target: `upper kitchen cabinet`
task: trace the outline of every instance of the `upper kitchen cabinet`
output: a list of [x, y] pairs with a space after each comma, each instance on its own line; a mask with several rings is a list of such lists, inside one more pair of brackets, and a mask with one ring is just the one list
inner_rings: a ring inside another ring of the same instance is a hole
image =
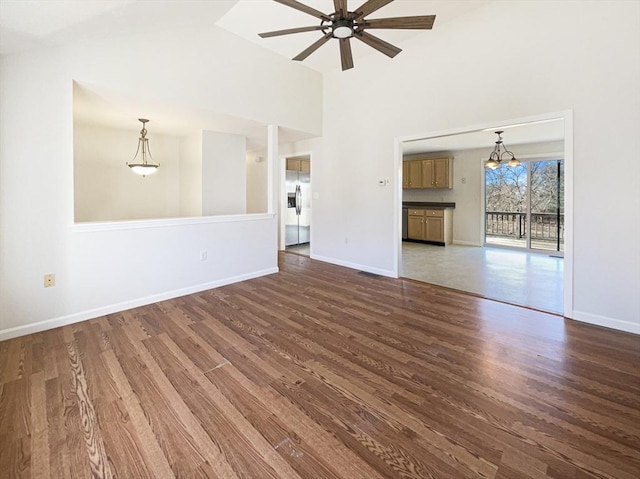
[[422, 166], [421, 161], [404, 161], [403, 164], [403, 188], [407, 189], [416, 188], [422, 188]]
[[413, 157], [412, 159], [403, 161], [403, 189], [419, 188], [423, 189], [452, 188], [452, 166], [453, 162], [451, 158], [419, 158]]
[[298, 171], [304, 173], [310, 173], [310, 160], [306, 157], [294, 157], [290, 158], [287, 158], [286, 163], [286, 170], [294, 171]]
[[451, 162], [449, 158], [438, 158], [436, 159], [432, 159], [422, 160], [422, 188], [452, 188], [450, 170]]

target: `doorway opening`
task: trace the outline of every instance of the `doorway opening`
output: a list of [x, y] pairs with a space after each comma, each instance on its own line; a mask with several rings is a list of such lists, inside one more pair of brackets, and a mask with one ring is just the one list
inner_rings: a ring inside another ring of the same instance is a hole
[[284, 227], [285, 250], [310, 257], [311, 225], [311, 159], [309, 154], [301, 156], [287, 157], [285, 161], [285, 192], [286, 196], [285, 200]]
[[[420, 153], [451, 158], [453, 180], [450, 188], [407, 189], [399, 179], [399, 204], [396, 212], [398, 251], [397, 271], [400, 276], [473, 293], [485, 297], [571, 317], [573, 308], [572, 291], [572, 113], [568, 111], [398, 139], [396, 159], [398, 175], [402, 178], [402, 158]], [[491, 190], [496, 180], [487, 175], [484, 165], [492, 149], [496, 129], [507, 130], [509, 146], [524, 165], [517, 180], [510, 179], [512, 189], [521, 188], [519, 203], [505, 210], [491, 202], [495, 192]], [[403, 241], [403, 205], [409, 208], [424, 201], [426, 207], [452, 208], [453, 240], [444, 246]], [[521, 216], [507, 220], [508, 225], [496, 225], [495, 212]], [[521, 244], [497, 248], [504, 239], [518, 240]]]

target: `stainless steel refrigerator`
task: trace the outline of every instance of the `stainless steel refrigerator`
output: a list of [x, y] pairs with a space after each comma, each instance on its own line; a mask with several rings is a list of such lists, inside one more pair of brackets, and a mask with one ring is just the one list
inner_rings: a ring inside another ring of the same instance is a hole
[[310, 173], [291, 170], [286, 170], [286, 178], [287, 206], [285, 216], [285, 246], [291, 246], [308, 243], [310, 242], [311, 202], [311, 196]]

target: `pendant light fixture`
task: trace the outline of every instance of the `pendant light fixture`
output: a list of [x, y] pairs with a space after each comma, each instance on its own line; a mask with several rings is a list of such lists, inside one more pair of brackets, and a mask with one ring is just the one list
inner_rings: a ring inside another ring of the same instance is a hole
[[[506, 147], [503, 142], [501, 135], [504, 131], [494, 131], [498, 135], [498, 139], [495, 143], [495, 146], [493, 151], [490, 155], [489, 159], [484, 164], [485, 168], [492, 169], [496, 169], [502, 164], [503, 160], [509, 159], [507, 165], [511, 167], [519, 166], [521, 164], [519, 160], [516, 159], [514, 154], [510, 151], [506, 149]], [[500, 150], [504, 147], [504, 151]], [[506, 156], [506, 158], [502, 158]]]
[[[148, 140], [146, 137], [147, 132], [146, 127], [146, 123], [150, 121], [147, 119], [138, 119], [142, 124], [142, 129], [140, 132], [140, 136], [136, 153], [131, 162], [127, 162], [127, 166], [131, 168], [133, 172], [144, 177], [151, 174], [155, 173], [160, 165], [153, 162], [149, 147]], [[135, 161], [140, 152], [140, 158], [138, 162]]]

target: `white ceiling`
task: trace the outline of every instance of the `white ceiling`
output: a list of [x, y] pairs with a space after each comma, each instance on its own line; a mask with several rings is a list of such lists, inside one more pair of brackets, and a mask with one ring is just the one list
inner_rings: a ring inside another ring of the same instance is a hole
[[493, 148], [497, 137], [495, 131], [504, 130], [502, 136], [505, 145], [510, 148], [515, 145], [564, 140], [564, 121], [559, 119], [513, 125], [497, 125], [491, 128], [432, 138], [427, 138], [403, 143], [403, 154], [410, 154], [432, 152], [442, 152], [481, 148]]
[[210, 1], [192, 0], [0, 0], [0, 54], [2, 55], [38, 48], [77, 43], [90, 40], [188, 27], [194, 28], [211, 26], [235, 4], [237, 0], [216, 0]]

